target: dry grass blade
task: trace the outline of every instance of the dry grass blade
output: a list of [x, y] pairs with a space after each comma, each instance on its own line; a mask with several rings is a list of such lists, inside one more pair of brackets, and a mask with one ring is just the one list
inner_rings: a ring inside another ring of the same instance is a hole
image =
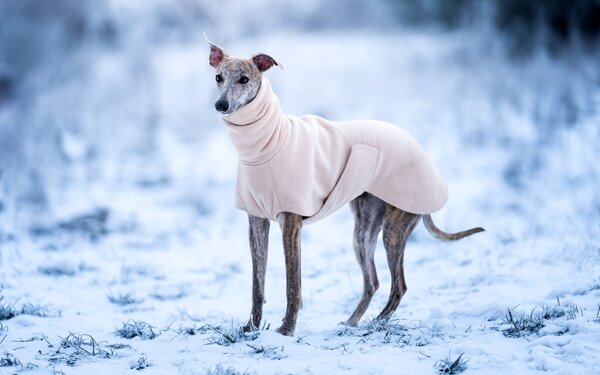
[[4, 296], [0, 296], [0, 321], [4, 320], [8, 320], [13, 318], [19, 315], [28, 315], [40, 317], [56, 317], [61, 315], [60, 311], [51, 309], [48, 306], [34, 305], [30, 303], [26, 303], [21, 306], [21, 308], [16, 308], [16, 301], [12, 303], [3, 303]]
[[142, 354], [142, 355], [137, 361], [132, 364], [130, 368], [133, 369], [140, 371], [141, 370], [146, 368], [150, 366], [149, 362], [148, 361], [147, 356], [146, 354]]
[[215, 327], [208, 325], [205, 326], [217, 334], [212, 336], [209, 339], [209, 344], [215, 344], [223, 346], [228, 346], [234, 344], [238, 342], [248, 341], [252, 341], [256, 339], [261, 333], [258, 331], [245, 332], [242, 326], [233, 326], [233, 325], [229, 328], [219, 327]]
[[132, 293], [121, 293], [114, 295], [116, 294], [109, 293], [107, 296], [108, 300], [112, 303], [121, 306], [125, 306], [129, 305], [136, 304], [143, 302], [143, 299], [139, 299], [135, 297]]
[[284, 348], [283, 346], [279, 347], [275, 346], [270, 346], [256, 345], [246, 344], [249, 348], [253, 349], [252, 354], [260, 354], [264, 357], [269, 359], [278, 360], [288, 357], [283, 354]]
[[436, 361], [435, 366], [440, 374], [457, 374], [462, 372], [467, 369], [467, 364], [468, 360], [463, 360], [464, 353], [461, 353], [455, 360], [451, 360], [451, 353], [449, 353], [447, 357], [441, 360]]
[[501, 329], [504, 336], [512, 338], [517, 338], [526, 336], [537, 333], [546, 326], [546, 321], [553, 320], [560, 318], [575, 319], [580, 310], [576, 305], [571, 304], [561, 305], [559, 304], [553, 307], [545, 306], [541, 308], [534, 308], [529, 314], [519, 313], [515, 313], [512, 309], [507, 309], [506, 315], [502, 322], [508, 325], [508, 328]]
[[50, 355], [49, 360], [52, 363], [64, 363], [70, 366], [76, 365], [78, 361], [92, 357], [109, 358], [113, 357], [114, 353], [112, 350], [105, 350], [90, 334], [76, 334], [71, 332], [66, 337], [60, 338], [60, 342], [56, 351]]
[[8, 352], [4, 352], [4, 353], [2, 357], [0, 357], [0, 367], [6, 367], [19, 366], [23, 367], [21, 361], [12, 354]]
[[242, 373], [238, 371], [232, 367], [225, 368], [220, 365], [218, 365], [213, 368], [209, 369], [206, 374], [209, 375], [245, 375], [249, 374], [246, 371]]
[[143, 340], [151, 340], [159, 336], [153, 331], [152, 326], [147, 323], [142, 321], [137, 321], [131, 320], [122, 324], [124, 325], [120, 328], [116, 329], [115, 334], [120, 337], [128, 339], [139, 337]]

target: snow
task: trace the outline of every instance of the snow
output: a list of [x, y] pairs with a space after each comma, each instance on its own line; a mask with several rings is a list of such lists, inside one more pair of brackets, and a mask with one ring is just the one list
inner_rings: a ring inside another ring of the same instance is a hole
[[[32, 130], [23, 130], [27, 152], [35, 162], [27, 181], [41, 181], [48, 211], [26, 210], [6, 198], [0, 216], [0, 308], [26, 312], [0, 322], [0, 354], [17, 358], [23, 366], [0, 367], [1, 373], [125, 373], [138, 363], [145, 374], [203, 374], [231, 369], [240, 373], [322, 374], [326, 373], [373, 374], [435, 373], [437, 361], [465, 354], [468, 374], [596, 373], [600, 367], [600, 245], [599, 134], [600, 72], [591, 57], [553, 59], [541, 52], [526, 61], [513, 61], [485, 37], [458, 32], [447, 34], [398, 30], [391, 32], [280, 32], [216, 42], [236, 56], [261, 51], [271, 54], [286, 68], [267, 72], [286, 112], [295, 114], [314, 113], [333, 119], [374, 118], [394, 122], [414, 135], [433, 158], [448, 181], [451, 200], [434, 218], [439, 227], [452, 231], [480, 225], [487, 231], [455, 243], [439, 243], [418, 226], [407, 248], [405, 262], [408, 291], [388, 325], [378, 330], [369, 322], [385, 304], [390, 281], [381, 242], [375, 257], [381, 285], [359, 327], [351, 330], [339, 324], [351, 314], [362, 292], [362, 278], [351, 247], [352, 218], [347, 208], [303, 230], [303, 305], [293, 339], [273, 332], [285, 312], [285, 274], [279, 229], [272, 226], [264, 311], [265, 329], [247, 338], [236, 332], [248, 318], [251, 301], [251, 269], [246, 216], [232, 207], [237, 157], [213, 108], [214, 85], [204, 43], [196, 40], [169, 42], [136, 54], [117, 49], [86, 56], [87, 73], [50, 87], [34, 99], [27, 117], [17, 105], [0, 110], [0, 125], [32, 120]], [[119, 338], [114, 332], [129, 322], [147, 322], [159, 336], [151, 340]], [[564, 312], [546, 319], [541, 316], [539, 329], [506, 336], [518, 321], [536, 316], [547, 308]], [[59, 344], [71, 333], [95, 340], [102, 352], [92, 354]], [[0, 176], [0, 186], [6, 197], [19, 195], [7, 179], [21, 174], [9, 171]], [[44, 125], [56, 121], [59, 145], [40, 139], [49, 136]], [[227, 332], [239, 340], [229, 345], [217, 344], [224, 336]], [[54, 146], [59, 148], [66, 163], [52, 161]], [[507, 320], [509, 309], [515, 322]]]

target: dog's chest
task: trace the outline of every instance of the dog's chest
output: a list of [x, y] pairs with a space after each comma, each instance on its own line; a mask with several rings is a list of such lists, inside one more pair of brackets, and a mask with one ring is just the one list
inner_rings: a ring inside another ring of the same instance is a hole
[[259, 165], [249, 165], [241, 163], [238, 165], [236, 206], [256, 216], [265, 217], [275, 219], [279, 212], [293, 212], [307, 217], [312, 216], [320, 210], [330, 194], [344, 168], [344, 160], [338, 163], [327, 162], [327, 159], [315, 157], [305, 152], [301, 154], [301, 158], [292, 158], [293, 153], [280, 152], [276, 157], [266, 163]]

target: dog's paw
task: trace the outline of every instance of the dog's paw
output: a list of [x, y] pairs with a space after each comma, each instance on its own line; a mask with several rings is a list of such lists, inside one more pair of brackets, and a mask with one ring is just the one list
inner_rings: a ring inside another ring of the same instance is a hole
[[342, 325], [346, 327], [356, 327], [358, 325], [358, 321], [352, 322], [354, 321], [347, 320], [346, 321], [342, 321], [338, 323], [338, 325]]
[[252, 332], [256, 330], [254, 326], [251, 324], [247, 324], [243, 326], [243, 332], [247, 333]]
[[275, 331], [285, 336], [287, 336], [291, 337], [294, 335], [294, 331], [295, 331], [294, 327], [287, 327], [284, 324]]
[[245, 333], [254, 332], [259, 330], [257, 325], [256, 325], [250, 320], [243, 326], [243, 330]]

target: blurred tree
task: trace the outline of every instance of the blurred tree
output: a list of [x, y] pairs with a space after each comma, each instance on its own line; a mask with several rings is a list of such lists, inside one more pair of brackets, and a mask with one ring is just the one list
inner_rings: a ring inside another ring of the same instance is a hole
[[520, 54], [530, 52], [536, 45], [540, 44], [554, 53], [558, 53], [561, 49], [578, 39], [588, 46], [597, 44], [600, 33], [600, 0], [573, 0], [569, 1], [557, 0], [495, 0], [495, 23], [500, 31], [507, 35], [513, 52]]
[[0, 0], [0, 66], [5, 70], [4, 75], [12, 82], [11, 86], [16, 90], [31, 71], [49, 62], [55, 62], [59, 61], [74, 48], [80, 46], [88, 31], [89, 17], [94, 8], [93, 3], [98, 2], [93, 0], [83, 0], [79, 1], [67, 0], [38, 1], [34, 0]]
[[402, 24], [413, 26], [419, 26], [435, 24], [450, 28], [455, 28], [463, 25], [467, 17], [477, 13], [477, 1], [471, 0], [408, 0], [404, 1], [388, 0], [387, 3], [392, 12]]
[[403, 1], [389, 0], [385, 3], [400, 24], [414, 26], [424, 26], [437, 25], [451, 29], [467, 26], [477, 26], [476, 21], [489, 20], [507, 40], [510, 52], [519, 55], [528, 54], [539, 46], [546, 48], [553, 53], [557, 53], [575, 42], [579, 42], [589, 47], [597, 46], [600, 35], [600, 0], [488, 0], [484, 1], [466, 0], [409, 0]]

